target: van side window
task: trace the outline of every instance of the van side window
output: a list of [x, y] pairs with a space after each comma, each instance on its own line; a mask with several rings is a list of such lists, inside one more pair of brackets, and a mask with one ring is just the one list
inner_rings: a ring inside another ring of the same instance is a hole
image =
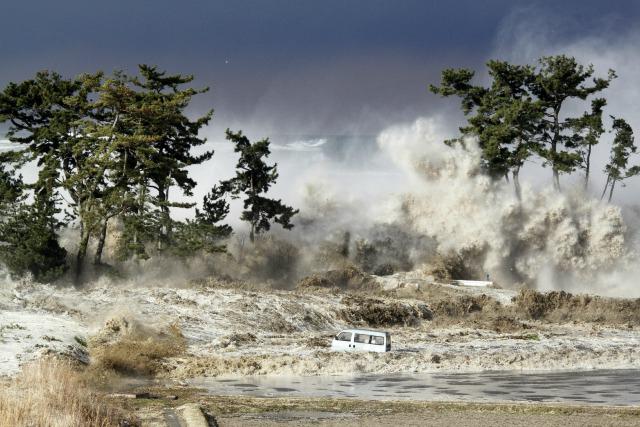
[[370, 341], [370, 336], [366, 334], [355, 334], [354, 341], [355, 342], [359, 343], [363, 343], [368, 344]]
[[380, 336], [372, 336], [371, 339], [371, 344], [378, 345], [384, 345], [384, 337]]
[[342, 332], [336, 336], [336, 340], [341, 341], [346, 341], [350, 342], [351, 340], [352, 333], [350, 332]]

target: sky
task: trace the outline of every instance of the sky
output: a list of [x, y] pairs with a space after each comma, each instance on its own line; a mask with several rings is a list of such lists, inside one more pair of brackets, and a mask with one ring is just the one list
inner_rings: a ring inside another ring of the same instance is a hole
[[[372, 149], [361, 138], [367, 138], [375, 145], [375, 136], [391, 125], [410, 122], [422, 117], [437, 117], [453, 136], [463, 119], [456, 100], [439, 98], [427, 90], [429, 83], [438, 83], [441, 70], [448, 67], [466, 67], [478, 70], [479, 79], [483, 79], [483, 64], [492, 57], [530, 64], [542, 55], [569, 53], [586, 64], [593, 63], [601, 74], [614, 67], [620, 76], [607, 92], [610, 102], [606, 113], [626, 117], [635, 129], [640, 129], [637, 102], [640, 97], [640, 59], [636, 59], [640, 38], [640, 1], [568, 0], [564, 1], [476, 0], [443, 1], [427, 0], [262, 0], [184, 0], [115, 0], [98, 2], [86, 0], [32, 1], [3, 1], [0, 6], [3, 19], [0, 28], [0, 86], [32, 77], [38, 70], [49, 69], [69, 76], [85, 72], [123, 70], [134, 74], [138, 63], [154, 64], [170, 72], [196, 75], [195, 85], [211, 87], [211, 91], [194, 99], [191, 114], [215, 109], [214, 120], [204, 132], [211, 142], [222, 141], [225, 128], [242, 129], [252, 138], [269, 137], [284, 148], [275, 158], [281, 162], [283, 180], [298, 181], [299, 170], [339, 156], [350, 164], [341, 171], [347, 173]], [[233, 153], [218, 151], [224, 163], [219, 174], [201, 172], [205, 186], [233, 171]], [[548, 173], [541, 173], [538, 166], [524, 170], [531, 180], [549, 184]], [[605, 143], [595, 152], [595, 169], [600, 171], [609, 154]], [[375, 189], [391, 181], [379, 173], [376, 181], [369, 178], [357, 184]], [[639, 202], [640, 185], [632, 184], [623, 194]], [[321, 148], [313, 147], [319, 139], [340, 135], [340, 139]], [[309, 142], [299, 150], [288, 144], [299, 137]], [[386, 163], [375, 158], [369, 166], [379, 171]], [[604, 177], [593, 176], [598, 188]]]
[[640, 16], [640, 2], [624, 0], [609, 2], [588, 0], [572, 1], [464, 0], [456, 1], [410, 0], [333, 0], [321, 1], [295, 0], [173, 1], [161, 0], [61, 1], [5, 0], [0, 7], [3, 20], [0, 30], [0, 85], [29, 78], [39, 70], [50, 69], [69, 75], [101, 69], [108, 72], [119, 68], [133, 72], [138, 63], [155, 64], [169, 71], [196, 75], [197, 84], [211, 87], [211, 92], [194, 102], [194, 108], [204, 110], [214, 107], [216, 115], [212, 128], [219, 134], [228, 126], [259, 130], [265, 133], [308, 134], [375, 134], [389, 124], [453, 107], [426, 91], [428, 84], [437, 82], [441, 68], [463, 66], [478, 69], [501, 48], [501, 37], [518, 15], [526, 22], [529, 16], [541, 17], [552, 25], [533, 37], [566, 41], [623, 31], [635, 24]]

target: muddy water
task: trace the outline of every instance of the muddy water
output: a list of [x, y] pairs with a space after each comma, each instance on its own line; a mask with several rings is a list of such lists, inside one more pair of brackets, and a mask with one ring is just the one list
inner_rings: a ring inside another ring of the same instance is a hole
[[246, 395], [264, 397], [340, 397], [379, 400], [427, 400], [493, 402], [506, 401], [529, 402], [553, 402], [602, 405], [640, 405], [640, 370], [603, 370], [597, 371], [531, 373], [498, 372], [443, 374], [374, 375], [318, 377], [245, 377], [234, 379], [215, 379], [207, 378], [191, 380], [191, 384], [205, 389], [212, 395]]

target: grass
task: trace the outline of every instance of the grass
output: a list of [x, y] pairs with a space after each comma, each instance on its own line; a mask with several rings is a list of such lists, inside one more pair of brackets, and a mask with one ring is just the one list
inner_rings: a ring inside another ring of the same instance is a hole
[[141, 332], [127, 333], [112, 342], [104, 343], [89, 343], [89, 349], [92, 359], [91, 369], [96, 373], [114, 373], [131, 376], [151, 376], [157, 373], [161, 367], [162, 359], [179, 355], [184, 351], [186, 344], [184, 337], [177, 326], [173, 325], [167, 329], [157, 333]]
[[87, 346], [87, 342], [83, 337], [75, 335], [74, 338], [75, 342], [79, 344], [81, 346], [86, 348]]
[[529, 289], [522, 289], [513, 299], [511, 304], [503, 304], [488, 295], [471, 295], [459, 290], [436, 285], [432, 285], [419, 288], [401, 288], [390, 291], [377, 291], [376, 296], [400, 300], [405, 299], [424, 301], [433, 312], [433, 326], [444, 326], [457, 325], [494, 330], [498, 332], [507, 333], [530, 329], [532, 321], [550, 324], [558, 324], [575, 322], [596, 324], [602, 326], [625, 327], [633, 328], [640, 325], [640, 299], [624, 299], [585, 295], [574, 295], [563, 291], [541, 292]]
[[119, 410], [103, 402], [100, 396], [91, 390], [84, 381], [82, 376], [69, 362], [51, 358], [46, 358], [25, 366], [20, 374], [9, 382], [0, 387], [0, 427], [32, 426], [45, 427], [105, 427], [127, 425], [131, 426], [136, 425], [135, 421]]
[[351, 324], [361, 324], [373, 327], [396, 326], [413, 326], [419, 324], [421, 319], [431, 320], [432, 314], [426, 304], [410, 304], [400, 301], [386, 301], [374, 298], [356, 296], [352, 295], [348, 295], [341, 300], [347, 307], [338, 313], [339, 317]]
[[562, 291], [555, 291], [544, 293], [524, 288], [514, 299], [516, 313], [525, 318], [545, 320], [551, 322], [577, 321], [619, 325], [623, 324], [634, 325], [640, 325], [640, 299], [619, 299], [585, 295], [575, 295]]
[[209, 412], [221, 415], [286, 411], [311, 411], [382, 415], [428, 412], [458, 412], [469, 411], [531, 415], [540, 414], [552, 414], [575, 415], [583, 414], [598, 415], [613, 415], [623, 417], [640, 417], [640, 409], [636, 407], [616, 407], [561, 404], [496, 403], [448, 402], [426, 401], [372, 401], [353, 399], [329, 398], [288, 398], [284, 397], [270, 398], [243, 396], [206, 396], [199, 399]]

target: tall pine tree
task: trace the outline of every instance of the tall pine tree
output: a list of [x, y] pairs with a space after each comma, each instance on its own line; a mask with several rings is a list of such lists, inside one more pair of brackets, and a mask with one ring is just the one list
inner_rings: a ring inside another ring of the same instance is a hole
[[576, 149], [577, 154], [580, 156], [581, 167], [585, 172], [584, 187], [587, 191], [591, 169], [591, 158], [593, 147], [600, 142], [600, 138], [605, 131], [602, 118], [603, 113], [603, 109], [606, 105], [606, 101], [603, 97], [592, 100], [592, 108], [590, 112], [585, 112], [581, 118], [571, 118], [566, 120], [567, 126], [571, 128], [574, 132], [572, 138], [566, 145]]
[[612, 130], [616, 133], [612, 145], [610, 159], [609, 163], [606, 165], [604, 171], [607, 176], [607, 180], [602, 194], [601, 199], [605, 196], [608, 188], [609, 190], [608, 202], [611, 201], [616, 184], [626, 179], [640, 174], [640, 165], [629, 166], [629, 157], [633, 154], [637, 152], [637, 147], [635, 144], [633, 131], [630, 125], [623, 119], [612, 117], [613, 121]]
[[236, 167], [236, 177], [221, 183], [221, 189], [236, 198], [244, 197], [243, 202], [244, 209], [240, 218], [250, 224], [250, 239], [253, 243], [257, 234], [270, 230], [272, 221], [279, 224], [286, 229], [292, 229], [291, 218], [300, 211], [284, 204], [281, 200], [271, 199], [263, 196], [278, 179], [277, 164], [269, 165], [263, 160], [270, 155], [269, 140], [265, 139], [252, 143], [241, 131], [233, 132], [227, 129], [226, 138], [235, 144], [234, 151], [240, 155]]
[[593, 65], [585, 66], [578, 63], [575, 58], [562, 55], [541, 58], [534, 80], [529, 86], [529, 90], [539, 101], [543, 112], [541, 140], [544, 145], [540, 153], [546, 163], [551, 165], [553, 176], [554, 187], [560, 191], [560, 184], [559, 177], [560, 173], [569, 173], [574, 171], [576, 167], [580, 166], [581, 157], [580, 153], [572, 149], [572, 142], [577, 138], [575, 130], [571, 129], [571, 118], [562, 118], [565, 114], [564, 108], [569, 101], [584, 100], [588, 97], [605, 89], [616, 76], [613, 70], [609, 70], [608, 78], [593, 77], [594, 73]]
[[35, 202], [31, 204], [26, 203], [25, 185], [13, 166], [22, 164], [23, 153], [17, 152], [0, 153], [0, 261], [7, 269], [10, 274], [17, 277], [30, 273], [35, 280], [45, 282], [55, 280], [67, 269], [66, 250], [59, 245], [56, 231], [61, 224], [55, 220], [56, 210], [46, 198], [36, 198]]
[[483, 154], [483, 164], [492, 175], [497, 176], [512, 172], [517, 193], [519, 194], [518, 174], [525, 160], [534, 153], [542, 157], [545, 165], [551, 165], [554, 188], [560, 189], [559, 174], [572, 172], [577, 168], [584, 168], [589, 174], [591, 148], [597, 141], [602, 132], [599, 122], [604, 104], [602, 99], [593, 100], [592, 111], [578, 118], [567, 118], [565, 110], [568, 102], [586, 99], [590, 96], [607, 88], [615, 73], [611, 70], [606, 78], [594, 77], [593, 67], [580, 65], [574, 58], [561, 55], [541, 58], [537, 67], [515, 65], [502, 61], [489, 61], [487, 65], [492, 84], [488, 87], [478, 86], [471, 83], [475, 73], [467, 69], [447, 69], [443, 71], [440, 86], [430, 85], [431, 91], [445, 97], [460, 96], [462, 110], [468, 118], [468, 125], [461, 128], [462, 135], [478, 137]]
[[539, 147], [537, 136], [541, 114], [539, 105], [528, 92], [528, 84], [533, 80], [533, 67], [512, 65], [502, 61], [490, 61], [487, 65], [492, 82], [490, 87], [473, 86], [471, 82], [475, 72], [464, 69], [458, 70], [450, 69], [443, 71], [441, 86], [430, 85], [431, 92], [445, 96], [455, 95], [461, 98], [461, 106], [468, 119], [467, 125], [460, 128], [462, 136], [477, 136], [482, 153], [483, 166], [489, 174], [495, 177], [504, 176], [507, 180], [510, 172], [512, 176], [516, 193], [520, 197], [519, 173], [524, 163]]
[[193, 203], [179, 203], [170, 201], [170, 188], [176, 185], [186, 196], [191, 196], [196, 183], [188, 174], [186, 167], [203, 163], [212, 157], [214, 151], [205, 151], [197, 156], [192, 150], [206, 143], [206, 139], [198, 136], [200, 130], [208, 124], [213, 114], [213, 109], [201, 117], [191, 120], [186, 116], [185, 111], [194, 96], [207, 92], [209, 88], [199, 89], [181, 87], [193, 81], [194, 77], [190, 75], [169, 75], [153, 66], [139, 65], [140, 76], [132, 79], [138, 98], [135, 108], [132, 112], [135, 116], [137, 134], [143, 134], [153, 138], [150, 143], [153, 149], [145, 169], [145, 175], [148, 180], [149, 189], [156, 193], [153, 202], [158, 210], [157, 248], [162, 251], [171, 240], [172, 222], [170, 216], [170, 207], [192, 207]]

